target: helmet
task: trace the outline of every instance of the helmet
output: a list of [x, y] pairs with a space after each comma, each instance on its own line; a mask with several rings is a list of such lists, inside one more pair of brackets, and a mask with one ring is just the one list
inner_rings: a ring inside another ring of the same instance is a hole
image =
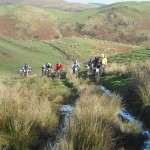
[[104, 58], [104, 53], [103, 54], [102, 52], [101, 57]]

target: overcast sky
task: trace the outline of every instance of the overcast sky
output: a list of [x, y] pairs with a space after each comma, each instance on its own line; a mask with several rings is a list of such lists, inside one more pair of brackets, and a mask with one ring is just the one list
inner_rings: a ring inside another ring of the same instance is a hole
[[[71, 2], [84, 3], [92, 3], [90, 2], [95, 3], [100, 3], [109, 4], [117, 2], [131, 1], [136, 1], [136, 0], [65, 0], [66, 1]], [[149, 1], [150, 3], [150, 0], [143, 0], [144, 1]], [[142, 1], [141, 0], [137, 0], [138, 1]]]

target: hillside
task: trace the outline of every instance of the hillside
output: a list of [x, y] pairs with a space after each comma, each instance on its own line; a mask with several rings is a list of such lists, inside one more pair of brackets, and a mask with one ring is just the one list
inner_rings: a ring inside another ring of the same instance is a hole
[[79, 37], [84, 37], [95, 38], [101, 40], [106, 40], [125, 43], [130, 44], [143, 44], [146, 46], [150, 45], [150, 31], [149, 33], [150, 25], [150, 11], [149, 13], [150, 2], [129, 2], [127, 3], [117, 3], [112, 5], [91, 9], [86, 10], [81, 12], [77, 12], [63, 11], [54, 9], [33, 7], [33, 6], [14, 5], [4, 6], [0, 6], [0, 35], [7, 37], [18, 38], [43, 39], [41, 40], [56, 39], [66, 37], [70, 37], [74, 36]]
[[[71, 12], [52, 9], [45, 8], [41, 8], [30, 6], [6, 5], [8, 6], [0, 6], [0, 35], [7, 37], [18, 38], [42, 39], [51, 39], [58, 38], [62, 37], [64, 32], [66, 31], [67, 23], [68, 25], [70, 24], [73, 28], [73, 25], [82, 20], [86, 20], [87, 16], [96, 11], [98, 10], [87, 10], [84, 12]], [[74, 35], [78, 35], [80, 34], [75, 31], [74, 32], [71, 28], [72, 31], [68, 32], [68, 34]], [[67, 35], [63, 35], [65, 36], [67, 36]]]
[[[26, 63], [32, 67], [34, 73], [41, 74], [41, 66], [46, 63], [49, 62], [54, 66], [59, 60], [65, 66], [63, 67], [67, 69], [70, 64], [76, 59], [78, 59], [81, 64], [84, 63], [90, 59], [100, 55], [100, 53], [106, 53], [107, 56], [111, 56], [120, 53], [127, 51], [131, 51], [132, 49], [136, 49], [139, 47], [117, 43], [106, 41], [102, 41], [94, 40], [79, 38], [67, 38], [56, 40], [40, 41], [42, 40], [29, 40], [17, 39], [19, 40], [12, 39], [0, 38], [0, 70], [1, 74], [18, 74], [19, 68]], [[109, 46], [110, 50], [108, 51], [106, 50]]]
[[150, 31], [149, 33], [150, 25], [150, 19], [149, 17], [150, 13], [149, 11], [150, 3], [146, 2], [148, 3], [128, 2], [130, 3], [118, 3], [99, 8], [100, 9], [96, 12], [88, 16], [87, 19], [79, 22], [74, 25], [74, 31], [75, 31], [81, 35], [93, 37], [99, 39], [111, 40], [120, 42], [136, 44], [148, 44], [150, 40]]
[[0, 3], [0, 5], [17, 5], [15, 4], [24, 5], [30, 5], [34, 6], [43, 7], [54, 8], [62, 10], [77, 11], [86, 10], [84, 9], [94, 8], [94, 6], [81, 4], [73, 3], [69, 3], [62, 0], [1, 0]]
[[19, 68], [26, 63], [27, 64], [31, 66], [32, 66], [33, 70], [34, 73], [41, 72], [41, 66], [46, 63], [48, 62], [52, 63], [53, 66], [58, 60], [62, 62], [63, 63], [68, 61], [65, 61], [67, 57], [62, 53], [56, 49], [55, 49], [49, 45], [42, 42], [43, 41], [31, 40], [10, 40], [0, 39], [0, 70], [1, 74], [18, 74]]

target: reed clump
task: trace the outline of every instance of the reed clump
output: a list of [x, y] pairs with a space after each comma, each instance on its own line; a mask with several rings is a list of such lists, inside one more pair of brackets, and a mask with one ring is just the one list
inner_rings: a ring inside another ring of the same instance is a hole
[[118, 115], [120, 108], [121, 103], [120, 102], [117, 98], [116, 96], [110, 97], [107, 95], [102, 93], [98, 87], [94, 85], [88, 85], [84, 80], [75, 78], [68, 73], [68, 77], [70, 77], [74, 85], [78, 88], [80, 95], [76, 102], [76, 107], [74, 111], [70, 121], [68, 124], [66, 134], [61, 138], [60, 143], [60, 149], [65, 150], [98, 150], [111, 150], [115, 149], [116, 145], [115, 129], [117, 128], [115, 124], [115, 119]]
[[[29, 149], [36, 146], [42, 144], [40, 143], [46, 136], [46, 138], [50, 137], [55, 139], [54, 134], [57, 130], [59, 121], [59, 117], [56, 110], [57, 110], [58, 105], [55, 104], [58, 94], [53, 93], [58, 91], [51, 90], [51, 82], [44, 78], [38, 78], [36, 79], [32, 78], [27, 79], [23, 79], [18, 81], [0, 81], [0, 140], [0, 147], [5, 147], [9, 149], [20, 150]], [[65, 92], [59, 93], [60, 97], [59, 96], [59, 101], [64, 98]]]

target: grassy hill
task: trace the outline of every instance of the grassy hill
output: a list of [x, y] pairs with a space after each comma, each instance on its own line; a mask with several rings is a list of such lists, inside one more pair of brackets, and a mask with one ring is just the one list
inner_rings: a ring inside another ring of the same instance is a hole
[[[138, 48], [134, 46], [117, 43], [106, 41], [93, 40], [85, 38], [66, 38], [55, 40], [43, 40], [45, 41], [39, 40], [15, 39], [1, 38], [0, 38], [0, 71], [4, 74], [8, 74], [12, 73], [14, 74], [18, 73], [20, 66], [21, 66], [26, 63], [32, 67], [34, 73], [38, 73], [39, 74], [41, 70], [41, 66], [47, 62], [49, 62], [54, 66], [57, 61], [61, 61], [64, 65], [64, 69], [69, 67], [72, 60], [73, 62], [76, 58], [81, 64], [96, 56], [100, 56], [101, 55], [99, 54], [104, 52], [107, 56], [111, 56], [125, 51], [129, 51], [133, 49], [134, 49]], [[109, 46], [110, 50], [108, 51], [106, 50]]]
[[150, 3], [149, 3], [127, 2], [129, 3], [118, 3], [99, 8], [99, 11], [95, 13], [90, 15], [86, 21], [81, 21], [76, 27], [76, 31], [78, 31], [84, 35], [86, 35], [100, 39], [104, 39], [109, 40], [126, 42], [131, 43], [141, 43], [147, 41], [149, 41], [149, 36], [150, 38], [149, 31], [150, 21], [148, 16], [150, 15], [149, 9]]
[[[137, 48], [137, 46], [128, 45], [114, 42], [90, 39], [86, 38], [77, 38], [73, 37], [71, 38], [66, 38], [55, 40], [47, 41], [50, 45], [67, 55], [68, 57], [69, 58], [73, 60], [77, 59], [81, 61], [86, 61], [90, 59], [90, 58], [94, 58], [96, 56], [100, 56], [101, 53], [105, 53], [107, 56], [111, 56], [116, 54], [121, 53], [132, 50]], [[108, 49], [109, 47], [109, 51]]]
[[90, 9], [81, 12], [77, 12], [63, 11], [54, 9], [33, 7], [34, 6], [14, 5], [4, 6], [0, 6], [0, 35], [7, 37], [18, 38], [43, 39], [56, 39], [62, 37], [70, 37], [74, 36], [79, 37], [84, 37], [97, 38], [95, 39], [114, 41], [133, 44], [143, 44], [148, 46], [149, 44], [150, 35], [149, 31], [150, 23], [149, 15], [150, 15], [149, 9], [150, 3], [148, 2], [128, 2], [124, 3], [118, 3], [98, 8]]
[[62, 62], [67, 58], [64, 54], [59, 51], [58, 51], [49, 45], [42, 42], [43, 41], [31, 40], [18, 40], [17, 42], [13, 41], [12, 42], [7, 40], [1, 39], [0, 40], [0, 71], [3, 73], [8, 73], [6, 74], [13, 73], [18, 73], [18, 69], [21, 68], [19, 67], [26, 63], [33, 67], [33, 69], [34, 73], [42, 71], [40, 70], [41, 66], [47, 62], [49, 62], [53, 64], [54, 65], [58, 60]]
[[29, 6], [1, 6], [0, 9], [0, 30], [1, 28], [0, 34], [7, 37], [10, 37], [15, 38], [13, 37], [19, 38], [21, 37], [33, 39], [34, 38], [46, 39], [48, 38], [59, 37], [59, 33], [56, 28], [54, 22], [54, 17], [50, 14], [47, 13], [43, 10], [35, 7]]

